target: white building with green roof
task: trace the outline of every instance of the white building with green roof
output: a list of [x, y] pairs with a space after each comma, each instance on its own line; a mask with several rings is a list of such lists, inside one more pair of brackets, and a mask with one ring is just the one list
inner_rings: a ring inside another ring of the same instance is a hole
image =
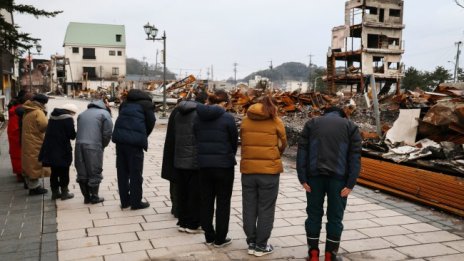
[[72, 22], [68, 25], [64, 41], [65, 56], [69, 61], [69, 66], [66, 66], [66, 74], [67, 82], [73, 82], [82, 83], [83, 88], [87, 87], [94, 89], [99, 86], [108, 87], [114, 82], [126, 75], [126, 48], [125, 29], [124, 25], [97, 24]]

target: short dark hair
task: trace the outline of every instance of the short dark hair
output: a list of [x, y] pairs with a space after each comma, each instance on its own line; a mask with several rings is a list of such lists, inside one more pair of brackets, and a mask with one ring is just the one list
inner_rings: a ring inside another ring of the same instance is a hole
[[346, 118], [347, 118], [347, 116], [344, 110], [341, 108], [337, 106], [334, 106], [327, 108], [324, 110], [324, 114], [328, 114], [334, 112], [338, 112], [341, 117]]
[[195, 97], [195, 101], [202, 104], [206, 104], [205, 103], [208, 98], [208, 94], [204, 91], [198, 91], [200, 92], [196, 93]]
[[213, 95], [209, 95], [208, 100], [209, 103], [212, 104], [218, 104], [222, 102], [229, 102], [229, 97], [226, 91], [221, 89], [220, 90], [216, 90]]

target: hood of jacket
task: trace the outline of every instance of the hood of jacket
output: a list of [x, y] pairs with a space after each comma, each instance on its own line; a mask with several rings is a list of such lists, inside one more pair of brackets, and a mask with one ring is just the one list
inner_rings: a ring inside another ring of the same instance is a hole
[[101, 100], [95, 100], [91, 102], [90, 102], [87, 107], [88, 109], [93, 108], [105, 109], [105, 110], [107, 109], [105, 103]]
[[151, 102], [152, 100], [148, 94], [148, 93], [145, 92], [141, 90], [135, 89], [133, 89], [129, 91], [127, 97], [127, 101], [131, 102], [135, 102], [139, 101], [146, 100]]
[[199, 104], [196, 109], [197, 111], [198, 116], [201, 120], [208, 121], [212, 121], [217, 119], [223, 115], [226, 112], [225, 109], [219, 106], [215, 105], [205, 105]]
[[73, 117], [68, 111], [63, 109], [55, 108], [52, 112], [50, 118], [50, 119], [57, 120], [61, 120], [69, 118], [73, 118]]
[[179, 103], [178, 107], [178, 111], [182, 114], [187, 114], [195, 110], [199, 104], [197, 102], [193, 101], [183, 101]]
[[259, 103], [253, 104], [255, 105], [250, 106], [247, 112], [247, 117], [251, 119], [252, 120], [266, 120], [271, 118], [271, 117], [268, 113], [263, 110], [263, 104]]
[[25, 112], [28, 112], [36, 110], [40, 110], [45, 111], [45, 106], [39, 102], [35, 101], [28, 101], [23, 104], [23, 109], [24, 107]]

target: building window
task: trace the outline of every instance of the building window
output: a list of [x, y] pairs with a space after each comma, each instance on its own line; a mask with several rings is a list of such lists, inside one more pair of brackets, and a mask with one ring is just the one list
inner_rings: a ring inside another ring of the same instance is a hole
[[121, 42], [122, 35], [120, 34], [116, 34], [116, 42]]
[[117, 67], [113, 67], [112, 70], [112, 75], [114, 76], [118, 76], [119, 74], [119, 68]]
[[115, 56], [115, 51], [114, 50], [110, 50], [109, 53], [110, 56]]
[[85, 79], [92, 80], [96, 80], [97, 78], [96, 72], [96, 68], [94, 67], [83, 67], [83, 74]]
[[96, 59], [95, 52], [95, 48], [83, 48], [83, 59]]
[[79, 48], [77, 47], [72, 47], [72, 53], [79, 53]]
[[400, 17], [401, 15], [401, 10], [397, 9], [390, 9], [389, 12], [389, 16], [392, 17]]
[[122, 51], [118, 51], [117, 54], [118, 56], [122, 56]]

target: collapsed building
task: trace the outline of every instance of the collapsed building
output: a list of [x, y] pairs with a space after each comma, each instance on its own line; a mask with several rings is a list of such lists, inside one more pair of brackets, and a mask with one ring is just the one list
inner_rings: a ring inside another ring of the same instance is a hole
[[327, 75], [326, 79], [330, 93], [335, 93], [342, 87], [356, 88], [357, 93], [364, 93], [367, 75], [374, 75], [381, 89], [387, 92], [394, 86], [398, 94], [400, 90], [400, 82], [403, 75], [401, 60], [404, 52], [404, 44], [402, 33], [405, 26], [403, 22], [403, 0], [350, 0], [345, 3], [345, 24], [332, 29], [332, 43], [327, 55]]

